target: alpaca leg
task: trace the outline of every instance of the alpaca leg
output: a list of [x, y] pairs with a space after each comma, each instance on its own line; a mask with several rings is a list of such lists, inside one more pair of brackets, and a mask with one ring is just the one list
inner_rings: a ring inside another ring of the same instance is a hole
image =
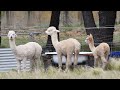
[[69, 68], [71, 64], [71, 56], [73, 55], [68, 54], [67, 57], [66, 63], [66, 67], [65, 72], [68, 72], [69, 70]]
[[35, 70], [38, 70], [39, 69], [40, 61], [39, 63], [40, 59], [41, 58], [36, 58], [35, 61]]
[[23, 71], [26, 72], [26, 60], [28, 59], [24, 58], [23, 61]]
[[17, 60], [17, 70], [19, 74], [21, 70], [21, 61], [19, 60]]
[[101, 67], [102, 63], [103, 62], [99, 59], [101, 58], [98, 58], [97, 64], [99, 68]]
[[80, 53], [75, 53], [74, 60], [74, 69], [77, 65], [78, 61], [78, 54]]
[[62, 55], [60, 54], [58, 54], [58, 58], [59, 70], [58, 69], [59, 72], [62, 71]]
[[106, 51], [105, 57], [107, 61], [109, 60], [110, 48], [108, 48], [107, 53]]
[[105, 57], [108, 62], [109, 59], [109, 53], [106, 53]]
[[31, 71], [34, 71], [34, 63], [32, 59], [30, 61], [30, 67]]
[[106, 61], [105, 57], [102, 56], [101, 58], [102, 62], [102, 68], [104, 69], [107, 62], [107, 59]]
[[94, 56], [94, 67], [97, 67], [98, 65], [98, 56]]
[[96, 67], [100, 67], [100, 58], [98, 56], [96, 59], [96, 64], [95, 65]]

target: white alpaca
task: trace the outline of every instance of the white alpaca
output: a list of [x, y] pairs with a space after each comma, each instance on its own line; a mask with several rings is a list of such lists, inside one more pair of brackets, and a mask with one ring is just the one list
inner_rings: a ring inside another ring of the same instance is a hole
[[102, 62], [102, 67], [104, 70], [104, 68], [106, 64], [108, 59], [108, 55], [110, 54], [110, 48], [108, 44], [106, 43], [100, 43], [96, 48], [94, 45], [94, 40], [92, 34], [88, 35], [87, 36], [87, 37], [85, 41], [89, 46], [90, 49], [93, 53], [94, 57], [94, 65], [97, 66], [99, 65], [100, 67], [100, 62]]
[[15, 37], [17, 36], [14, 31], [9, 31], [8, 35], [10, 47], [12, 50], [16, 58], [17, 62], [18, 74], [21, 70], [21, 61], [23, 61], [23, 70], [26, 71], [26, 62], [29, 58], [30, 60], [30, 64], [31, 70], [35, 69], [35, 66], [37, 70], [39, 66], [38, 60], [39, 61], [40, 60], [41, 52], [42, 52], [42, 48], [38, 43], [34, 42], [30, 42], [24, 45], [22, 45], [16, 46], [15, 41]]
[[47, 35], [51, 35], [52, 41], [52, 43], [58, 55], [58, 61], [59, 67], [59, 71], [63, 70], [61, 69], [62, 65], [62, 56], [63, 54], [66, 58], [66, 70], [65, 70], [67, 73], [69, 66], [70, 66], [72, 62], [71, 63], [71, 58], [74, 52], [74, 66], [78, 65], [77, 64], [79, 51], [80, 51], [81, 45], [76, 39], [70, 38], [66, 40], [60, 41], [61, 42], [58, 41], [57, 32], [61, 32], [58, 30], [56, 30], [56, 28], [52, 26], [50, 27], [45, 31], [47, 34]]

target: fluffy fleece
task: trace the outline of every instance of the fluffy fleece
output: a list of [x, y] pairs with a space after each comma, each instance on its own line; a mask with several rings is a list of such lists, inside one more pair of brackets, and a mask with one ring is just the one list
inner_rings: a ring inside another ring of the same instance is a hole
[[57, 53], [58, 57], [59, 71], [61, 71], [62, 63], [62, 55], [63, 55], [67, 58], [66, 61], [66, 70], [65, 71], [67, 72], [69, 68], [69, 66], [70, 66], [72, 62], [71, 63], [71, 58], [74, 52], [74, 66], [78, 65], [77, 64], [79, 51], [80, 51], [81, 45], [76, 39], [70, 38], [66, 40], [60, 41], [59, 43], [57, 35], [58, 32], [61, 32], [54, 27], [52, 26], [50, 27], [45, 31], [47, 34], [48, 35], [50, 35], [52, 39], [52, 43]]
[[[103, 66], [101, 67], [104, 68], [106, 64], [108, 59], [108, 55], [110, 54], [110, 48], [108, 44], [103, 42], [104, 43], [100, 43], [96, 48], [94, 45], [94, 40], [92, 34], [88, 35], [87, 36], [87, 37], [85, 41], [89, 46], [90, 50], [93, 52], [94, 58], [94, 65], [97, 66], [101, 66], [99, 67]], [[100, 64], [101, 62], [101, 65]]]
[[10, 47], [12, 50], [16, 58], [17, 62], [18, 72], [22, 71], [21, 70], [21, 61], [23, 61], [23, 70], [26, 71], [26, 62], [29, 58], [30, 62], [30, 64], [31, 70], [35, 69], [34, 67], [36, 66], [36, 70], [39, 66], [37, 65], [39, 65], [38, 61], [40, 60], [41, 52], [42, 52], [42, 48], [38, 43], [34, 42], [28, 42], [27, 44], [16, 46], [15, 41], [15, 37], [17, 36], [14, 31], [9, 31], [8, 34], [9, 41]]

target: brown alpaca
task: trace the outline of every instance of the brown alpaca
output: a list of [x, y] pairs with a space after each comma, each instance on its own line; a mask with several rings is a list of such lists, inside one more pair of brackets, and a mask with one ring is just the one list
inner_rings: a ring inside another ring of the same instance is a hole
[[[87, 36], [87, 37], [85, 41], [89, 46], [90, 50], [93, 52], [94, 60], [94, 66], [96, 66], [94, 67], [103, 65], [102, 66], [102, 68], [104, 68], [106, 64], [108, 59], [108, 55], [110, 54], [110, 48], [108, 44], [106, 43], [100, 43], [96, 48], [94, 45], [94, 40], [92, 34], [88, 35]], [[100, 63], [101, 61], [101, 64], [102, 65], [100, 65]]]

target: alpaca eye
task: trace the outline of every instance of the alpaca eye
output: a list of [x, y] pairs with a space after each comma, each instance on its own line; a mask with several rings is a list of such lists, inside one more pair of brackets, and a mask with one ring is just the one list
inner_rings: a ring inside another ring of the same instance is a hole
[[15, 36], [15, 34], [12, 35]]
[[50, 32], [51, 32], [51, 30], [47, 31]]

